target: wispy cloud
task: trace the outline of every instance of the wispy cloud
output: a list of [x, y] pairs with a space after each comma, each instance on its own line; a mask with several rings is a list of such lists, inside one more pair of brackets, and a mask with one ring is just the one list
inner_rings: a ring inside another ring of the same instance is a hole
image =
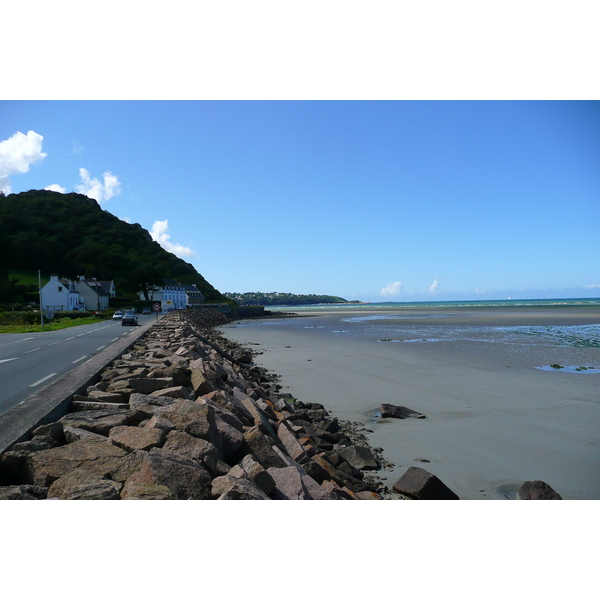
[[400, 296], [402, 289], [402, 283], [398, 281], [391, 283], [387, 284], [380, 292], [381, 296], [388, 297]]
[[43, 136], [30, 129], [26, 135], [19, 131], [6, 140], [0, 142], [0, 190], [7, 194], [11, 192], [11, 185], [10, 176], [25, 173], [29, 171], [30, 165], [43, 159], [48, 155], [42, 151]]
[[64, 194], [66, 192], [66, 188], [63, 187], [58, 184], [55, 183], [48, 186], [44, 188], [46, 190], [59, 192]]
[[584, 287], [587, 289], [589, 289], [600, 288], [600, 284], [591, 284], [593, 285], [588, 285]]
[[104, 172], [102, 176], [104, 181], [102, 182], [97, 178], [92, 178], [86, 168], [80, 168], [79, 172], [82, 183], [75, 187], [76, 191], [96, 200], [100, 204], [121, 193], [120, 187], [121, 185], [117, 177], [108, 172]]
[[72, 141], [73, 147], [71, 154], [79, 154], [83, 153], [83, 146], [79, 143], [80, 142], [76, 139]]
[[196, 254], [196, 252], [190, 248], [184, 246], [180, 244], [175, 244], [170, 241], [170, 236], [167, 232], [169, 229], [168, 224], [168, 220], [154, 222], [150, 232], [152, 239], [157, 242], [166, 250], [182, 258], [192, 256]]

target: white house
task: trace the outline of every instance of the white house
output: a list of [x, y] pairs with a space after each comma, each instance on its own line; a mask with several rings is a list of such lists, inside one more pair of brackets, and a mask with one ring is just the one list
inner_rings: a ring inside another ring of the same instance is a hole
[[[168, 312], [179, 309], [185, 309], [187, 305], [187, 298], [185, 286], [173, 279], [163, 279], [163, 286], [148, 293], [151, 301], [161, 303], [163, 312]], [[139, 296], [141, 300], [145, 300], [143, 293], [140, 291]]]
[[85, 298], [79, 294], [78, 290], [77, 283], [67, 279], [58, 277], [58, 275], [51, 275], [50, 280], [47, 284], [43, 286], [41, 291], [42, 301], [42, 310], [60, 311], [85, 310]]
[[162, 303], [163, 311], [169, 312], [173, 310], [186, 308], [186, 300], [185, 287], [173, 279], [163, 279], [163, 288], [162, 286], [163, 296]]
[[85, 306], [87, 310], [98, 311], [107, 310], [109, 303], [109, 292], [103, 291], [101, 283], [94, 279], [87, 279], [83, 276], [79, 276], [79, 279], [77, 283], [79, 294], [85, 299]]

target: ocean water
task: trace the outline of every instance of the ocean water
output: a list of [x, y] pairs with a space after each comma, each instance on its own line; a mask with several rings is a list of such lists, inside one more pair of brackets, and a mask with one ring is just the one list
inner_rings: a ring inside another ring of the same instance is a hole
[[[451, 325], [425, 324], [421, 326], [412, 324], [402, 325], [386, 325], [386, 320], [402, 321], [402, 317], [399, 318], [395, 315], [384, 315], [379, 319], [370, 317], [342, 319], [342, 323], [350, 323], [359, 327], [344, 329], [333, 329], [332, 333], [376, 337], [378, 342], [402, 342], [407, 343], [424, 342], [465, 341], [538, 346], [543, 345], [576, 348], [593, 348], [600, 349], [600, 324], [585, 325], [541, 326], [511, 326]], [[436, 317], [432, 315], [423, 319]]]
[[[440, 352], [446, 351], [458, 341], [464, 348], [476, 346], [486, 352], [510, 353], [514, 356], [527, 356], [532, 368], [539, 368], [556, 372], [555, 364], [562, 367], [561, 373], [600, 374], [600, 323], [547, 325], [526, 324], [518, 325], [491, 325], [477, 324], [477, 314], [485, 314], [484, 307], [524, 309], [532, 314], [550, 309], [559, 314], [565, 314], [585, 307], [600, 308], [600, 299], [596, 298], [576, 299], [474, 301], [400, 303], [396, 302], [371, 304], [313, 305], [294, 307], [268, 307], [268, 310], [294, 312], [300, 318], [250, 322], [246, 326], [276, 327], [291, 330], [303, 330], [314, 335], [316, 344], [321, 336], [373, 343], [425, 345], [438, 347]], [[468, 324], [472, 315], [472, 324]]]
[[521, 307], [526, 306], [539, 307], [546, 306], [550, 307], [567, 306], [587, 306], [600, 307], [600, 298], [576, 298], [544, 299], [509, 299], [502, 300], [477, 300], [443, 301], [397, 302], [331, 304], [288, 306], [269, 306], [267, 310], [288, 311], [323, 310], [327, 311], [346, 310], [354, 308], [362, 310], [370, 310], [386, 308], [396, 309], [407, 308], [427, 308], [490, 307]]

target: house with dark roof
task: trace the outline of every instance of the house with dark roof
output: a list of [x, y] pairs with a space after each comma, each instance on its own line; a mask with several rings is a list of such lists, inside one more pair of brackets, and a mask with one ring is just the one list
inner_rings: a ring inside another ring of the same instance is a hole
[[163, 293], [163, 298], [162, 302], [163, 306], [163, 311], [169, 311], [186, 308], [186, 298], [184, 286], [174, 279], [163, 279], [163, 285], [162, 289]]
[[204, 303], [205, 299], [204, 295], [197, 288], [194, 284], [190, 285], [183, 285], [185, 291], [186, 297], [186, 307], [192, 308], [200, 306]]
[[110, 292], [104, 291], [102, 283], [94, 279], [86, 279], [85, 276], [79, 276], [77, 284], [79, 295], [83, 297], [85, 302], [85, 306], [87, 310], [100, 311], [108, 309]]
[[[200, 306], [204, 303], [205, 297], [195, 285], [182, 284], [173, 279], [162, 279], [163, 286], [150, 291], [149, 295], [151, 302], [161, 302], [163, 312], [170, 312], [170, 311]], [[146, 300], [140, 291], [139, 296], [141, 300]]]
[[[100, 285], [101, 291], [106, 293], [112, 298], [116, 297], [116, 289], [114, 283], [111, 279], [110, 281], [106, 280], [97, 280], [93, 278], [96, 286]], [[86, 283], [91, 281], [86, 279]]]
[[[174, 279], [162, 279], [163, 284], [160, 288], [156, 288], [149, 293], [151, 301], [161, 303], [163, 312], [169, 312], [175, 310], [186, 308], [186, 295], [184, 286]], [[139, 296], [141, 300], [145, 300], [143, 293], [140, 291]]]

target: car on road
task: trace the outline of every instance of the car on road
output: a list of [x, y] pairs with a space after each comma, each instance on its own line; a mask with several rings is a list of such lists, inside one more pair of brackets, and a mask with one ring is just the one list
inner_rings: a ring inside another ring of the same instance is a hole
[[121, 321], [121, 325], [124, 326], [129, 325], [133, 325], [137, 326], [138, 324], [138, 320], [134, 313], [126, 313], [123, 317]]
[[143, 308], [142, 313], [142, 314], [146, 315], [151, 314], [151, 312], [150, 308], [146, 307], [147, 308]]
[[124, 315], [125, 314], [121, 311], [116, 311], [113, 315], [112, 319], [113, 321], [122, 320]]

